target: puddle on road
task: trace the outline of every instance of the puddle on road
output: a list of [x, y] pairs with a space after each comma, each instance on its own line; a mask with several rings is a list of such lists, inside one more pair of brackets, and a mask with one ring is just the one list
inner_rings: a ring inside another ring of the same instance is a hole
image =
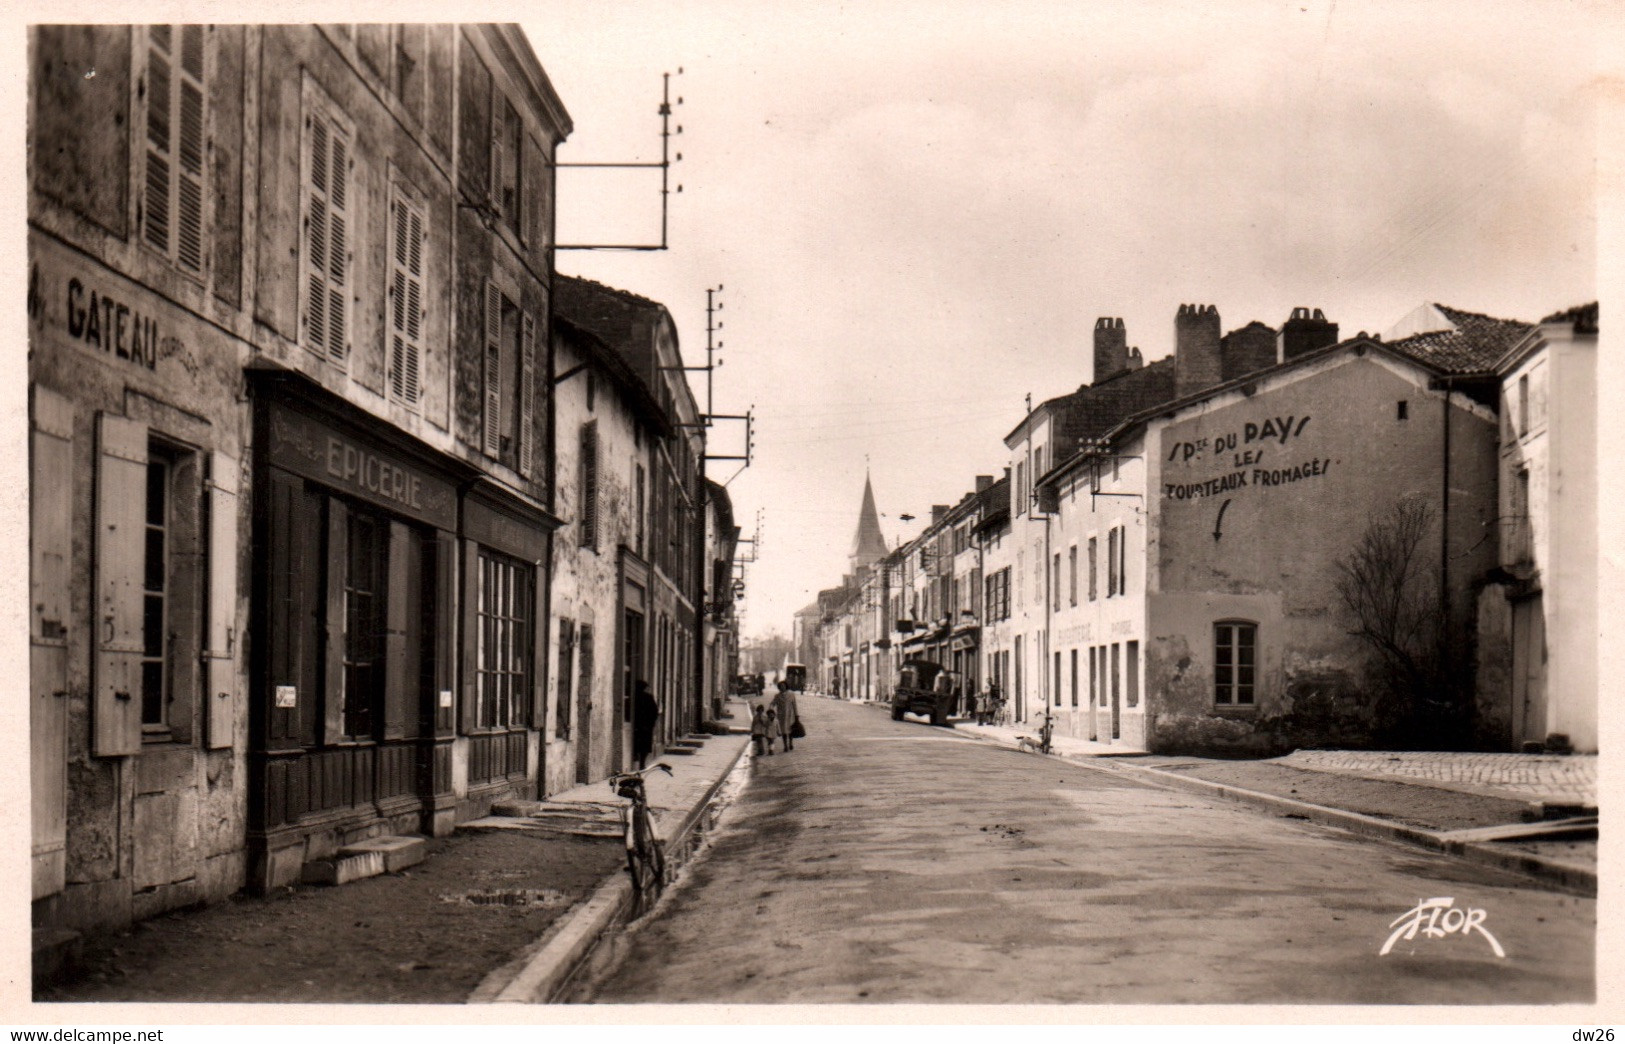
[[483, 889], [457, 893], [443, 893], [438, 897], [442, 902], [489, 906], [542, 907], [560, 906], [569, 902], [569, 897], [560, 892], [544, 889]]

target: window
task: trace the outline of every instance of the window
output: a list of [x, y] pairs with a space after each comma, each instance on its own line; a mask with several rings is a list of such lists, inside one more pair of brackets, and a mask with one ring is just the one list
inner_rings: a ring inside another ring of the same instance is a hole
[[1215, 704], [1222, 706], [1249, 706], [1254, 705], [1256, 625], [1248, 622], [1224, 621], [1215, 625], [1214, 683], [1215, 687]]
[[172, 499], [172, 466], [169, 460], [152, 446], [146, 467], [147, 483], [146, 489], [143, 576], [142, 654], [140, 660], [141, 698], [141, 722], [144, 731], [166, 728], [168, 721], [168, 596], [170, 584], [170, 515]]
[[1118, 587], [1118, 594], [1127, 594], [1126, 553], [1126, 527], [1119, 526], [1118, 531], [1117, 551], [1118, 559], [1117, 565]]
[[476, 666], [478, 681], [476, 723], [478, 728], [499, 729], [524, 724], [530, 693], [532, 632], [532, 568], [515, 559], [482, 549], [479, 556], [477, 603]]
[[1108, 532], [1108, 548], [1107, 552], [1108, 562], [1108, 574], [1107, 597], [1111, 597], [1119, 594], [1118, 554], [1119, 530], [1115, 527]]
[[145, 74], [136, 91], [141, 112], [138, 123], [144, 127], [140, 175], [137, 184], [137, 221], [142, 241], [189, 274], [203, 274], [205, 114], [205, 27], [200, 25], [150, 26], [145, 33], [144, 58]]
[[1408, 417], [1408, 400], [1397, 400], [1396, 415], [1398, 420], [1406, 420]]
[[1017, 462], [1016, 468], [1015, 499], [1014, 507], [1016, 516], [1023, 515], [1026, 511], [1026, 496], [1025, 461]]
[[579, 545], [596, 551], [598, 546], [598, 435], [595, 422], [586, 422], [580, 428], [578, 497]]
[[1127, 674], [1127, 705], [1132, 708], [1139, 705], [1139, 686], [1138, 641], [1128, 641], [1125, 648], [1125, 666]]
[[492, 282], [486, 282], [484, 337], [485, 344], [484, 383], [483, 452], [508, 464], [528, 477], [534, 469], [534, 446], [535, 322], [531, 314], [525, 313]]
[[392, 201], [389, 232], [390, 284], [388, 288], [390, 323], [387, 390], [390, 399], [415, 408], [420, 401], [423, 346], [423, 326], [426, 313], [424, 288], [425, 212], [420, 202], [410, 197], [403, 186], [396, 185]]
[[559, 621], [559, 645], [557, 699], [554, 723], [554, 737], [563, 740], [570, 737], [572, 713], [572, 687], [575, 645], [575, 626], [572, 619], [561, 617]]
[[1089, 662], [1088, 666], [1089, 676], [1089, 700], [1092, 707], [1097, 701], [1098, 688], [1097, 683], [1098, 674], [1097, 648], [1092, 646], [1089, 649]]
[[1529, 376], [1526, 374], [1519, 377], [1518, 384], [1518, 393], [1517, 432], [1519, 436], [1527, 435], [1530, 424]]
[[1059, 650], [1053, 653], [1053, 680], [1054, 704], [1058, 707], [1062, 706], [1062, 654]]
[[1061, 609], [1062, 605], [1061, 565], [1062, 555], [1058, 552], [1053, 555], [1053, 575], [1051, 583], [1052, 591], [1052, 607], [1056, 610]]
[[1532, 528], [1530, 514], [1530, 471], [1525, 466], [1517, 472], [1511, 492], [1512, 497], [1510, 527], [1511, 537], [1508, 543], [1510, 552], [1509, 561], [1513, 564], [1526, 564], [1533, 561]]
[[493, 153], [492, 168], [493, 180], [492, 193], [493, 199], [504, 221], [517, 236], [523, 238], [522, 150], [523, 128], [520, 118], [510, 102], [503, 98], [500, 105], [493, 105], [493, 120], [495, 124], [492, 131]]
[[350, 252], [347, 232], [351, 226], [349, 210], [353, 132], [334, 108], [308, 80], [306, 84], [302, 192], [303, 249], [301, 259], [304, 345], [334, 362], [344, 363], [348, 354], [348, 312]]
[[1098, 596], [1098, 538], [1091, 536], [1088, 540], [1088, 599], [1093, 602]]
[[636, 538], [635, 549], [640, 556], [645, 555], [646, 479], [645, 469], [641, 463], [635, 466], [635, 482]]
[[342, 579], [344, 628], [342, 639], [342, 692], [338, 695], [342, 707], [343, 735], [350, 738], [372, 738], [375, 722], [374, 707], [382, 691], [384, 678], [383, 643], [388, 523], [373, 515], [354, 510], [346, 512], [345, 572]]
[[1070, 672], [1071, 706], [1076, 709], [1079, 705], [1079, 657], [1077, 648], [1073, 648], [1070, 652]]

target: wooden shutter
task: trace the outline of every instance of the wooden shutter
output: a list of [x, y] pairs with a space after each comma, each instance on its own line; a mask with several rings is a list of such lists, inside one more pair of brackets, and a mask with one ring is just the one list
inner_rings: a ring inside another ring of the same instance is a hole
[[521, 360], [519, 405], [520, 419], [519, 471], [525, 476], [530, 476], [533, 470], [534, 448], [534, 421], [533, 417], [535, 373], [535, 322], [531, 315], [525, 314], [522, 319]]
[[345, 585], [349, 575], [348, 539], [349, 535], [348, 510], [340, 500], [327, 498], [327, 565], [325, 573], [325, 621], [321, 667], [323, 678], [322, 739], [327, 745], [340, 741], [344, 736], [344, 708], [346, 677], [344, 666], [347, 632]]
[[94, 617], [96, 659], [93, 698], [93, 753], [101, 757], [138, 753], [141, 743], [141, 706], [138, 698], [143, 648], [143, 569], [145, 557], [145, 511], [147, 495], [147, 428], [143, 424], [103, 413], [98, 416], [98, 475], [96, 517], [96, 609]]
[[494, 458], [500, 455], [501, 417], [501, 317], [503, 296], [494, 283], [487, 282], [485, 300], [485, 380], [484, 453]]
[[238, 505], [239, 466], [236, 459], [216, 450], [211, 457], [208, 490], [209, 530], [208, 557], [208, 626], [205, 665], [206, 704], [205, 709], [207, 746], [212, 749], [233, 747], [239, 674], [236, 666], [239, 550]]
[[173, 94], [171, 49], [174, 37], [170, 26], [153, 26], [148, 29], [144, 88], [145, 102], [145, 123], [143, 175], [139, 187], [142, 194], [138, 214], [142, 235], [148, 244], [167, 255], [171, 252], [173, 225], [171, 208], [173, 175], [173, 116], [171, 108]]
[[177, 225], [176, 260], [182, 268], [195, 273], [201, 272], [203, 255], [204, 86], [204, 29], [198, 25], [182, 25], [180, 29], [180, 74], [177, 78], [179, 129], [176, 189], [176, 217]]
[[403, 197], [396, 196], [391, 226], [392, 247], [391, 306], [391, 344], [389, 360], [389, 391], [396, 401], [415, 406], [421, 398], [422, 334], [425, 312], [423, 285], [424, 279], [425, 222], [422, 211]]
[[203, 272], [205, 113], [205, 30], [201, 25], [152, 26], [147, 33], [143, 95], [145, 101], [143, 169], [137, 188], [140, 195], [138, 218], [144, 240], [191, 274]]
[[73, 445], [73, 405], [68, 399], [36, 384], [34, 390], [30, 496], [30, 589], [31, 627], [29, 742], [31, 755], [32, 890], [34, 900], [64, 889], [67, 818], [67, 621], [72, 547]]
[[307, 133], [305, 243], [306, 343], [310, 348], [340, 363], [347, 357], [348, 218], [347, 213], [350, 148], [348, 133], [320, 108], [311, 105], [306, 116]]
[[582, 426], [580, 436], [580, 498], [579, 513], [581, 530], [580, 535], [580, 545], [596, 549], [597, 544], [598, 488], [598, 444], [595, 425], [590, 422]]

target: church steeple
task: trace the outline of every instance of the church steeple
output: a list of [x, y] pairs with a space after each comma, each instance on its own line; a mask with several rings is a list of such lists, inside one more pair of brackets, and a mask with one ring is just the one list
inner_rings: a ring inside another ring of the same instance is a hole
[[866, 471], [864, 494], [857, 527], [850, 556], [851, 570], [854, 575], [860, 570], [871, 565], [886, 555], [888, 550], [879, 522], [871, 482]]

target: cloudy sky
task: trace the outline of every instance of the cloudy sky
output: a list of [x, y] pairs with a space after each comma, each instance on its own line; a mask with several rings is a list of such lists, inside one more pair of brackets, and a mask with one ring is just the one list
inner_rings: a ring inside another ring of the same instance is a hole
[[[549, 0], [523, 26], [576, 123], [559, 159], [576, 162], [658, 159], [661, 73], [671, 71], [678, 135], [668, 252], [560, 252], [559, 269], [642, 293], [671, 308], [690, 364], [704, 362], [706, 288], [723, 284], [716, 413], [756, 412], [755, 462], [728, 485], [747, 537], [761, 514], [760, 559], [749, 567], [746, 634], [788, 629], [792, 612], [842, 576], [867, 468], [890, 542], [917, 534], [933, 503], [951, 503], [1006, 463], [1002, 437], [1022, 419], [1025, 395], [1043, 400], [1089, 380], [1094, 318], [1119, 315], [1147, 360], [1171, 353], [1174, 314], [1182, 301], [1216, 304], [1227, 331], [1256, 319], [1277, 327], [1295, 306], [1319, 307], [1348, 334], [1384, 329], [1424, 300], [1526, 321], [1596, 297], [1595, 94], [1588, 9], [1564, 2], [1470, 4], [1245, 0], [1229, 3], [930, 2], [782, 3]], [[572, 171], [560, 179], [561, 243], [651, 242], [659, 239], [658, 177]], [[741, 452], [742, 426], [717, 425], [712, 453]], [[738, 466], [719, 461], [710, 474], [726, 480]]]

